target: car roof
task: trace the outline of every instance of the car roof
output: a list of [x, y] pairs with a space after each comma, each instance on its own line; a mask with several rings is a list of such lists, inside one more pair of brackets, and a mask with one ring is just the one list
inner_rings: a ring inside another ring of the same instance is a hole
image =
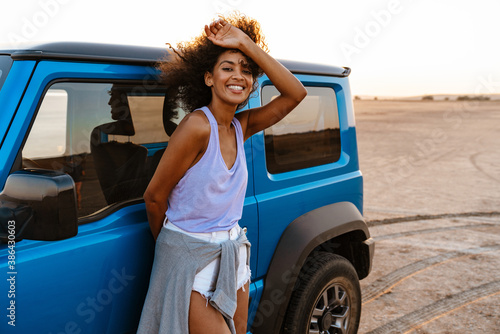
[[[99, 62], [129, 64], [154, 64], [161, 60], [168, 59], [169, 53], [166, 48], [154, 47], [110, 44], [78, 42], [54, 42], [7, 49], [0, 49], [0, 55], [10, 55], [13, 60], [41, 60], [45, 59], [54, 60], [67, 60], [89, 62]], [[280, 62], [291, 71], [298, 74], [311, 74], [344, 77], [347, 77], [350, 73], [350, 68], [288, 60], [279, 59]]]

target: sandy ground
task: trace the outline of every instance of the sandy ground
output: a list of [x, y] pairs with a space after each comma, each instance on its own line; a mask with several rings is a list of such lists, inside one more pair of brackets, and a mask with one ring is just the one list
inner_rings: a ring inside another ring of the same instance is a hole
[[412, 101], [355, 101], [355, 106], [360, 163], [365, 182], [364, 213], [376, 242], [376, 249], [372, 272], [369, 277], [362, 281], [363, 308], [359, 333], [500, 333], [500, 102]]

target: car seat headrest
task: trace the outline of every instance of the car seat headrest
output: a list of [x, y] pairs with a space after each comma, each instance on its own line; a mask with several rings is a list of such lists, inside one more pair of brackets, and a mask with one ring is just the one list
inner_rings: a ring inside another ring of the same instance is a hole
[[[163, 107], [163, 114], [162, 116], [164, 129], [166, 133], [169, 137], [171, 137], [177, 126], [177, 124], [171, 120], [176, 116], [177, 113], [175, 109], [175, 105], [165, 96]], [[167, 94], [168, 96], [168, 91]]]

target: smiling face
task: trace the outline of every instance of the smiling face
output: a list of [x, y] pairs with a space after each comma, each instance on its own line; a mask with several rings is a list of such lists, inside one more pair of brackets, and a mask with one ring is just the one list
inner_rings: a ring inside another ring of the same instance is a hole
[[221, 103], [236, 107], [247, 99], [252, 89], [253, 81], [253, 77], [245, 56], [240, 52], [232, 50], [228, 50], [220, 55], [211, 74], [209, 71], [205, 75], [205, 82], [207, 86], [211, 87], [212, 93], [212, 103]]

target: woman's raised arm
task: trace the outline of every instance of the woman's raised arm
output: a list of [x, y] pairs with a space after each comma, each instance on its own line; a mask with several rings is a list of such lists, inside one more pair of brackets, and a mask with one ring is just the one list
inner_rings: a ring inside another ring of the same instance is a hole
[[280, 93], [280, 96], [262, 107], [244, 111], [236, 115], [242, 125], [244, 132], [245, 139], [266, 128], [273, 125], [282, 119], [300, 103], [308, 93], [299, 80], [289, 71], [285, 67], [255, 44], [245, 33], [223, 20], [218, 20], [211, 23], [210, 26], [205, 26], [205, 31], [208, 38], [215, 44], [227, 48], [239, 50], [249, 57], [260, 67], [273, 83]]

